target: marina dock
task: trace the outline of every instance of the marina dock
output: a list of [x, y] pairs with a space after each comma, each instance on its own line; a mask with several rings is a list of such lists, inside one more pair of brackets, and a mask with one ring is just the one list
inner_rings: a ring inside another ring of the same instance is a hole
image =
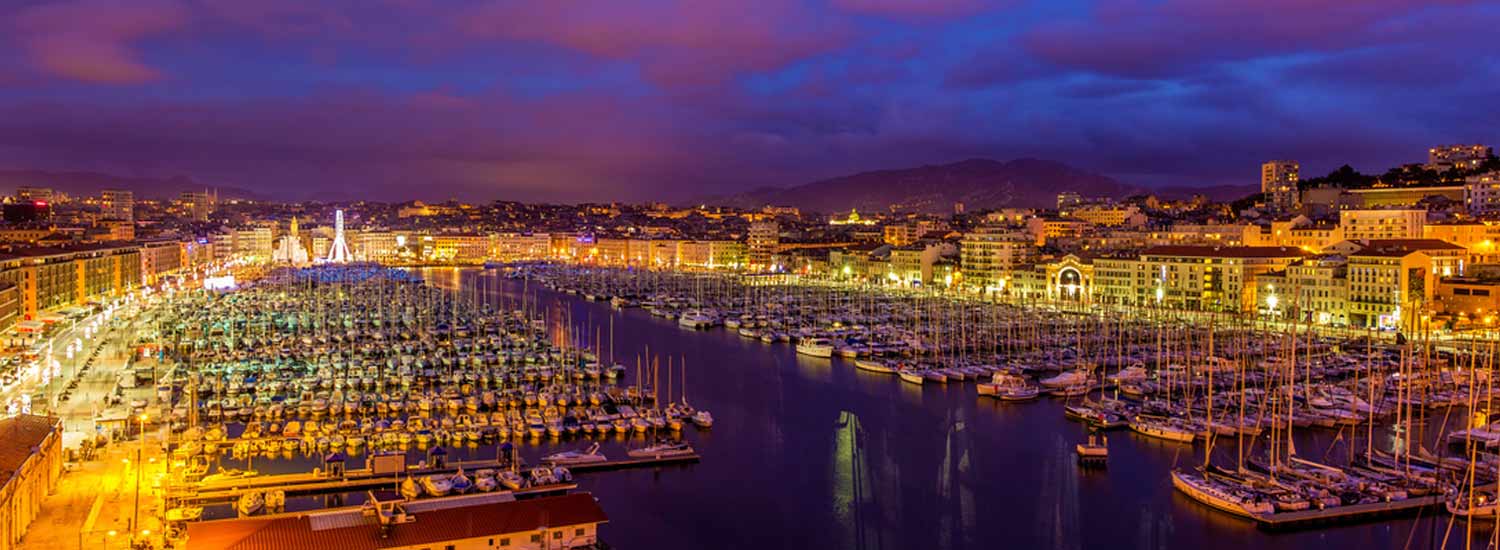
[[1269, 530], [1286, 530], [1312, 527], [1338, 523], [1348, 523], [1379, 519], [1411, 513], [1427, 508], [1443, 506], [1444, 495], [1432, 495], [1389, 502], [1370, 503], [1263, 515], [1251, 516], [1261, 528]]
[[[493, 460], [470, 461], [457, 461], [440, 468], [411, 469], [400, 472], [377, 473], [368, 469], [349, 470], [341, 476], [309, 473], [272, 474], [192, 483], [179, 483], [167, 488], [173, 500], [183, 503], [199, 504], [231, 501], [246, 493], [271, 490], [279, 490], [292, 495], [350, 492], [397, 485], [407, 476], [416, 477], [453, 473], [460, 469], [470, 472], [488, 468], [502, 468]], [[567, 465], [568, 470], [576, 473], [609, 471], [636, 468], [697, 463], [701, 458], [696, 453], [685, 455], [618, 459], [585, 464]], [[513, 492], [518, 497], [566, 491], [576, 488], [577, 484], [569, 482], [522, 488]]]

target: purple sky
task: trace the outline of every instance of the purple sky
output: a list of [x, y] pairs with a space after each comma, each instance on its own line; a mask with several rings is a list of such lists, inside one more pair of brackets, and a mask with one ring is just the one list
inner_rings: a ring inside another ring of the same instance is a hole
[[1056, 159], [1145, 186], [1256, 183], [1259, 161], [1284, 157], [1302, 160], [1305, 173], [1322, 174], [1345, 162], [1369, 172], [1424, 159], [1426, 147], [1443, 142], [1500, 142], [1500, 7], [1493, 2], [1377, 0], [1174, 0], [1099, 2], [1052, 0], [599, 1], [450, 2], [413, 0], [11, 0], [0, 4], [0, 168], [91, 170], [131, 176], [185, 176], [291, 198], [594, 200], [672, 199], [972, 157]]

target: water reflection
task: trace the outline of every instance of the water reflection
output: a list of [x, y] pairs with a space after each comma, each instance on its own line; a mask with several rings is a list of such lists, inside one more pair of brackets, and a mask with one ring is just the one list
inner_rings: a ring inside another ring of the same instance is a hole
[[[969, 384], [915, 386], [891, 377], [856, 370], [849, 361], [798, 356], [788, 344], [765, 345], [724, 330], [693, 332], [639, 310], [615, 310], [604, 302], [589, 302], [466, 271], [460, 285], [500, 302], [546, 304], [554, 323], [566, 317], [578, 333], [592, 334], [601, 328], [619, 358], [650, 353], [687, 359], [687, 392], [693, 404], [713, 410], [717, 423], [712, 431], [686, 433], [704, 457], [699, 465], [651, 470], [580, 475], [580, 484], [597, 495], [611, 519], [602, 534], [614, 547], [668, 549], [735, 548], [901, 549], [994, 548], [1207, 548], [1224, 549], [1431, 548], [1439, 544], [1447, 521], [1428, 517], [1273, 535], [1177, 495], [1168, 482], [1170, 468], [1202, 462], [1202, 447], [1166, 443], [1125, 432], [1111, 433], [1108, 470], [1080, 473], [1072, 449], [1086, 431], [1062, 415], [1062, 402], [1044, 399], [1024, 404], [977, 398]], [[1299, 430], [1296, 438], [1305, 455], [1363, 447], [1364, 435]], [[529, 459], [574, 442], [521, 446]], [[1231, 464], [1238, 451], [1232, 441], [1222, 441], [1218, 453]], [[1388, 448], [1398, 442], [1378, 430], [1376, 446]], [[606, 451], [623, 447], [627, 440], [611, 440]]]

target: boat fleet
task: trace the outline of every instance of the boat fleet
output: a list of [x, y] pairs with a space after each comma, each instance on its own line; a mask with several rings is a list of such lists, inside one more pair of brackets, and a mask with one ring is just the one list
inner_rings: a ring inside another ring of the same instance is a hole
[[[1336, 510], [1340, 507], [1441, 499], [1453, 515], [1495, 517], [1500, 467], [1500, 419], [1484, 412], [1494, 391], [1490, 375], [1493, 349], [1483, 342], [1407, 340], [1404, 335], [1353, 330], [1334, 333], [1294, 322], [1273, 323], [1223, 314], [984, 301], [911, 290], [891, 290], [777, 276], [731, 276], [700, 273], [642, 272], [578, 266], [529, 266], [510, 275], [539, 281], [558, 291], [609, 302], [615, 308], [637, 307], [696, 331], [717, 327], [769, 344], [791, 344], [797, 354], [813, 358], [843, 357], [857, 370], [918, 385], [974, 382], [979, 399], [1024, 403], [1046, 396], [1062, 401], [1064, 415], [1097, 430], [1124, 429], [1140, 438], [1203, 449], [1202, 463], [1170, 471], [1170, 482], [1179, 492], [1211, 508], [1244, 517], [1266, 519], [1288, 512]], [[1343, 447], [1336, 457], [1296, 449], [1303, 435], [1319, 431], [1336, 434]], [[1107, 441], [1101, 433], [1078, 445], [1080, 459], [1107, 457]], [[1215, 445], [1235, 451], [1232, 460], [1212, 453]], [[1444, 432], [1456, 420], [1466, 428]]]
[[[563, 312], [551, 311], [523, 297], [511, 303], [489, 293], [438, 288], [409, 271], [358, 265], [275, 270], [233, 292], [187, 292], [163, 307], [153, 332], [175, 367], [159, 375], [156, 396], [170, 419], [172, 456], [187, 465], [177, 473], [189, 482], [221, 482], [258, 475], [254, 470], [217, 467], [219, 457], [281, 459], [347, 453], [383, 454], [466, 445], [518, 445], [609, 436], [641, 440], [631, 452], [670, 453], [663, 445], [692, 449], [680, 441], [683, 430], [712, 428], [713, 414], [689, 404], [683, 384], [662, 393], [653, 382], [662, 374], [658, 360], [626, 367], [603, 349], [602, 335], [588, 333]], [[567, 483], [572, 478], [568, 466], [604, 459], [596, 443], [580, 451], [549, 456], [542, 465], [523, 471], [499, 468], [418, 476], [401, 481], [402, 493], [423, 496]], [[242, 516], [280, 508], [285, 496], [275, 490], [242, 494], [234, 506]]]

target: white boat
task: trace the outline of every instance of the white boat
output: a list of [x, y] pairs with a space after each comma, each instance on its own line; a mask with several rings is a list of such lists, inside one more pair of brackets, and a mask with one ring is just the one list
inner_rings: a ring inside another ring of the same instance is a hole
[[261, 512], [265, 504], [265, 499], [263, 494], [259, 492], [249, 492], [240, 496], [235, 505], [236, 511], [242, 516], [249, 516]]
[[679, 325], [687, 328], [698, 329], [710, 328], [714, 323], [714, 318], [697, 310], [683, 313], [678, 319]]
[[203, 507], [199, 506], [186, 506], [169, 509], [165, 512], [165, 519], [168, 523], [196, 521], [202, 517], [203, 511]]
[[577, 450], [565, 451], [548, 455], [543, 457], [542, 461], [547, 463], [568, 465], [575, 464], [583, 464], [604, 462], [608, 459], [599, 451], [600, 445], [598, 442], [594, 442], [586, 450]]
[[694, 455], [694, 449], [686, 443], [662, 443], [636, 449], [629, 450], [627, 454], [634, 458], [661, 458]]
[[1216, 481], [1202, 473], [1194, 472], [1172, 471], [1173, 487], [1199, 502], [1214, 508], [1236, 515], [1247, 517], [1270, 514], [1274, 512], [1273, 504], [1254, 493], [1223, 482]]
[[1089, 377], [1086, 371], [1080, 369], [1076, 369], [1061, 373], [1056, 376], [1040, 380], [1040, 384], [1043, 388], [1050, 389], [1059, 389], [1088, 384]]
[[817, 357], [831, 357], [834, 351], [834, 347], [827, 338], [801, 339], [796, 346], [796, 352], [802, 354]]
[[526, 485], [525, 478], [520, 474], [512, 470], [502, 470], [496, 474], [496, 480], [503, 486], [512, 491], [521, 489]]
[[412, 477], [409, 476], [400, 483], [399, 492], [402, 497], [409, 500], [418, 498], [422, 495], [423, 491]]
[[1195, 430], [1168, 421], [1142, 417], [1138, 417], [1128, 424], [1131, 430], [1146, 436], [1176, 442], [1192, 442], [1196, 436]]
[[479, 492], [492, 492], [498, 489], [499, 483], [495, 476], [494, 470], [480, 470], [475, 473], [474, 486]]
[[856, 368], [870, 372], [890, 374], [896, 372], [895, 368], [884, 361], [873, 359], [856, 359], [854, 362]]
[[1040, 394], [1040, 389], [1028, 383], [1025, 378], [1012, 374], [1001, 372], [993, 374], [990, 383], [979, 383], [980, 395], [988, 395], [1006, 401], [1024, 401], [1037, 398]]
[[452, 488], [451, 482], [448, 475], [431, 475], [420, 478], [420, 484], [425, 493], [431, 496], [443, 496], [449, 493]]
[[1117, 384], [1122, 383], [1142, 382], [1148, 378], [1148, 373], [1145, 367], [1138, 364], [1128, 367], [1106, 377], [1111, 381]]
[[710, 428], [713, 424], [713, 416], [706, 410], [697, 410], [692, 416], [692, 422], [699, 428]]
[[918, 385], [924, 385], [926, 378], [922, 373], [913, 369], [907, 368], [901, 368], [897, 370], [898, 376], [902, 381]]
[[1497, 508], [1500, 504], [1500, 499], [1496, 498], [1494, 494], [1478, 491], [1472, 493], [1465, 491], [1457, 494], [1445, 502], [1445, 506], [1450, 514], [1462, 518], [1486, 519], [1493, 520], [1496, 516]]

